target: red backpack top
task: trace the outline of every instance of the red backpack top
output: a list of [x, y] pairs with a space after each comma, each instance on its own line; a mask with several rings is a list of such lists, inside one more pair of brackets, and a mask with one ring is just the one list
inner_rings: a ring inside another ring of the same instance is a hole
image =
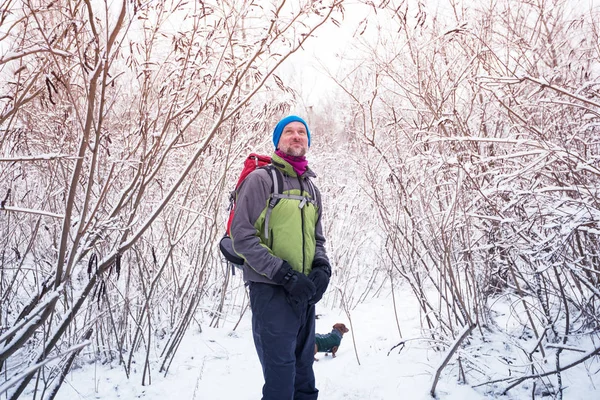
[[249, 174], [256, 169], [264, 166], [271, 165], [271, 158], [270, 156], [255, 154], [257, 153], [251, 153], [246, 159], [241, 173], [234, 190], [230, 196], [230, 206], [229, 208], [230, 212], [227, 224], [226, 231], [226, 235], [229, 236], [230, 234], [230, 229], [235, 209], [235, 201], [236, 191], [238, 190], [242, 183]]

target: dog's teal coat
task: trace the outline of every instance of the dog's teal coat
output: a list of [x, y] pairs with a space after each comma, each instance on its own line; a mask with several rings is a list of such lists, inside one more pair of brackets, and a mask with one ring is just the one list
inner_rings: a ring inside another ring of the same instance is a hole
[[339, 346], [341, 342], [342, 336], [341, 332], [334, 328], [330, 333], [326, 334], [315, 334], [315, 341], [317, 346], [318, 352], [331, 352], [334, 346]]

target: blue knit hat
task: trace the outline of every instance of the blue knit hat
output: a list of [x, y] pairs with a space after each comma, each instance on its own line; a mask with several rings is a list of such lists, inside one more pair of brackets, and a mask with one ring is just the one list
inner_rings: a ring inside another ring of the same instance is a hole
[[281, 135], [285, 126], [292, 122], [301, 122], [305, 126], [307, 134], [308, 142], [308, 146], [310, 147], [311, 140], [310, 133], [307, 123], [300, 117], [294, 115], [290, 115], [282, 119], [276, 126], [273, 133], [273, 141], [275, 148], [277, 148]]

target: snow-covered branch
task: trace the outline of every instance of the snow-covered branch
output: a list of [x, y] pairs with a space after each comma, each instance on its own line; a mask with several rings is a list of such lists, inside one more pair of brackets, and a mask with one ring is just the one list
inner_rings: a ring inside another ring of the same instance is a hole
[[63, 57], [71, 57], [73, 56], [70, 52], [55, 48], [49, 47], [33, 46], [35, 47], [27, 48], [20, 52], [8, 52], [0, 57], [0, 65], [6, 63], [35, 54], [42, 53], [46, 52], [55, 55]]
[[44, 216], [61, 219], [64, 218], [64, 215], [50, 212], [42, 210], [30, 209], [18, 207], [8, 206], [4, 206], [0, 207], [0, 211], [5, 211], [19, 213], [23, 213]]
[[77, 157], [61, 154], [44, 154], [46, 155], [28, 156], [24, 156], [10, 157], [8, 158], [4, 157], [0, 157], [0, 162], [21, 162], [42, 161], [46, 161], [58, 159], [69, 159], [67, 160], [77, 159]]

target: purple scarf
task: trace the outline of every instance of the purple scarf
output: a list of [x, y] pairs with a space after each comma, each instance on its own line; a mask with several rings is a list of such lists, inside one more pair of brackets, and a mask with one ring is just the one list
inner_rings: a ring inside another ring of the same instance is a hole
[[303, 156], [298, 157], [289, 155], [285, 153], [280, 150], [276, 150], [275, 153], [280, 157], [291, 165], [299, 177], [307, 170], [308, 164], [308, 160]]

